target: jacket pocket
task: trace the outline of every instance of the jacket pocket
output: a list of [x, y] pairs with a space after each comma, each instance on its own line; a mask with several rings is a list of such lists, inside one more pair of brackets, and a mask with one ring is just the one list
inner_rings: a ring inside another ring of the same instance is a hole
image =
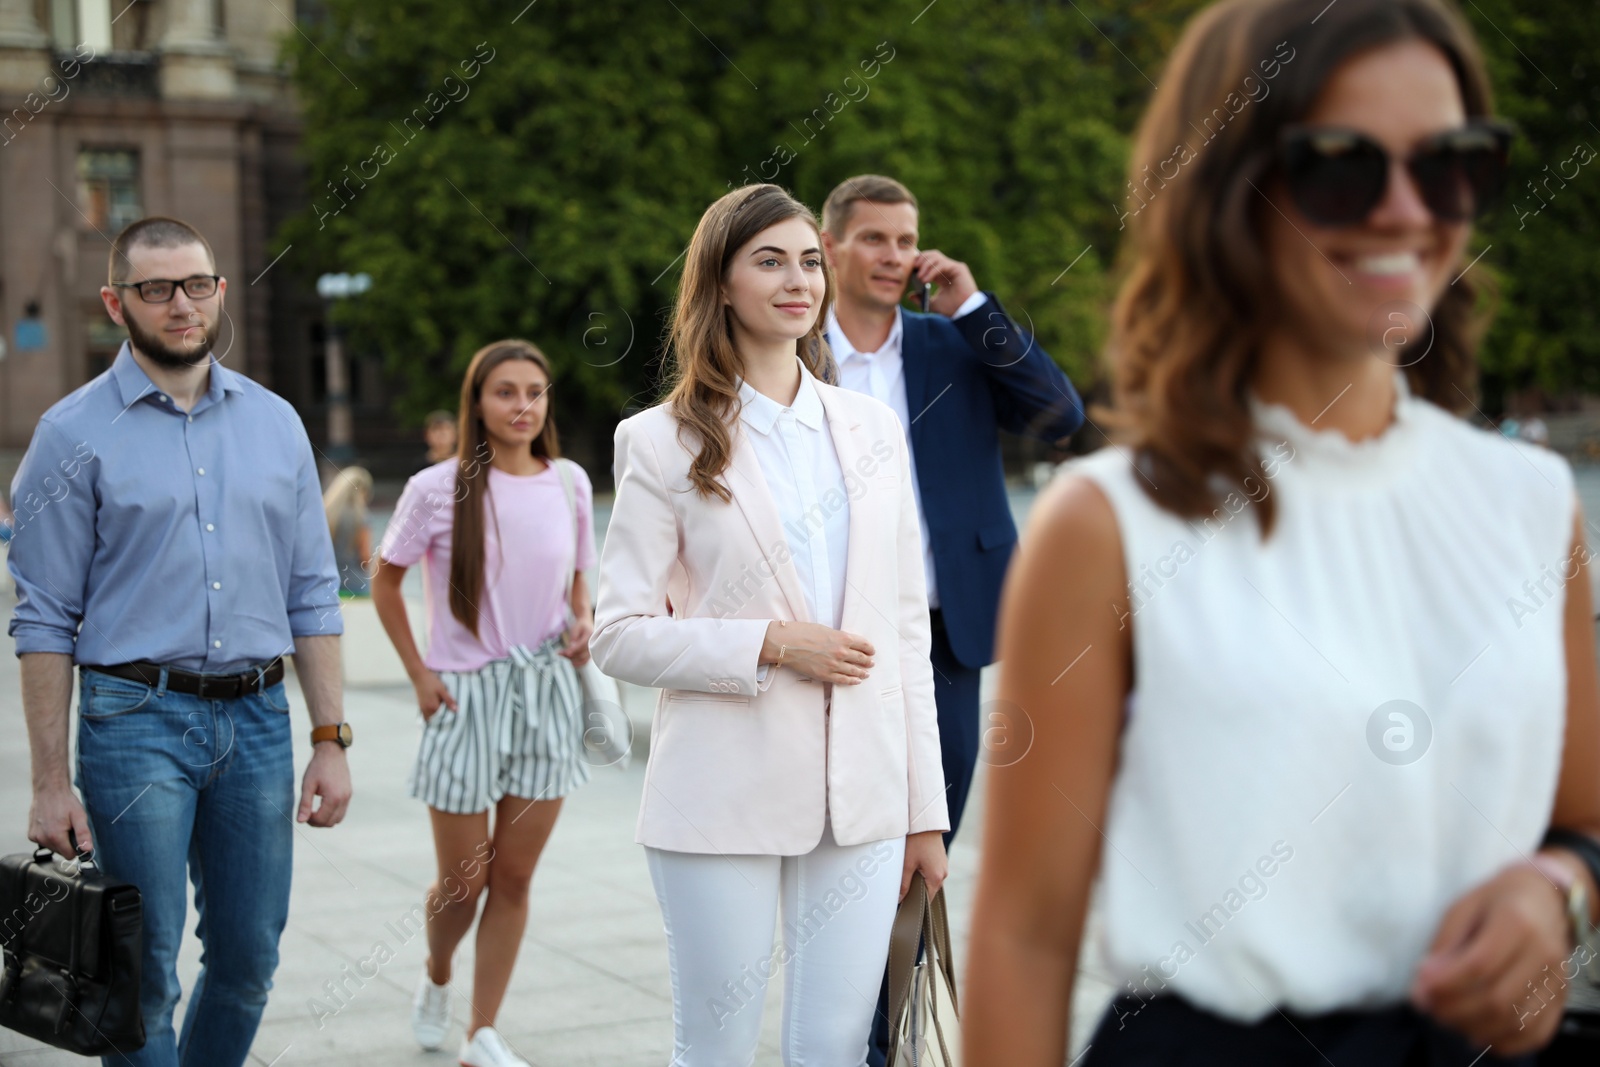
[[1001, 522], [988, 524], [978, 529], [976, 535], [979, 548], [986, 551], [1007, 546], [1015, 542], [1016, 536], [1013, 525], [1008, 522]]
[[674, 689], [666, 689], [663, 694], [666, 702], [676, 704], [691, 704], [695, 703], [742, 706], [750, 704], [752, 699], [748, 694], [722, 694], [705, 691]]

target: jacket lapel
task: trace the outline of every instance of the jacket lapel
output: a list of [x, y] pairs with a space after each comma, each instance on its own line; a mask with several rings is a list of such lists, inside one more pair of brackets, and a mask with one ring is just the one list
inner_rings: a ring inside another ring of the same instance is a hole
[[[819, 382], [815, 384], [825, 411], [827, 426], [848, 486], [852, 477], [861, 478], [856, 463], [868, 450], [864, 428], [841, 401], [842, 388]], [[850, 503], [845, 577], [846, 583], [840, 627], [850, 629], [845, 623], [853, 617], [852, 606], [856, 591], [855, 580], [865, 565], [867, 529], [869, 517], [865, 506], [872, 489], [869, 482], [868, 490]]]
[[931, 359], [926, 344], [927, 319], [924, 315], [909, 313], [901, 308], [902, 324], [901, 357], [907, 400], [908, 416], [913, 422], [906, 428], [909, 443], [915, 450], [921, 421], [919, 417], [928, 403], [928, 386]]
[[779, 549], [787, 546], [787, 535], [742, 418], [735, 421], [733, 428], [734, 437], [728, 483], [735, 501], [747, 520], [760, 552], [784, 596], [794, 621], [810, 621], [796, 566], [787, 555], [779, 562], [777, 556]]

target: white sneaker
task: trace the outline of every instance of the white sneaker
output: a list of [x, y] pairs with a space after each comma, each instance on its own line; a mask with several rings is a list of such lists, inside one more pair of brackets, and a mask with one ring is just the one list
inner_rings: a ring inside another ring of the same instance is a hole
[[516, 1055], [506, 1044], [504, 1040], [493, 1027], [482, 1027], [475, 1032], [469, 1041], [464, 1042], [459, 1057], [460, 1067], [533, 1067], [527, 1061]]
[[423, 1050], [432, 1051], [441, 1048], [452, 1023], [452, 1005], [449, 987], [445, 985], [434, 985], [425, 966], [414, 996], [411, 1020], [413, 1032]]

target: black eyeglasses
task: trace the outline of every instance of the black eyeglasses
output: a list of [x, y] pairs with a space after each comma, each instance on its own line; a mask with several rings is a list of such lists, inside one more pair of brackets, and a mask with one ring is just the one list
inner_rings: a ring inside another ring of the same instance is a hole
[[170, 302], [174, 297], [177, 287], [181, 286], [190, 299], [202, 299], [214, 295], [218, 289], [219, 275], [196, 275], [180, 280], [153, 279], [135, 283], [112, 283], [113, 287], [136, 289], [143, 302], [155, 304]]
[[[1388, 187], [1391, 157], [1384, 147], [1366, 134], [1344, 128], [1297, 125], [1286, 127], [1280, 136], [1279, 157], [1288, 190], [1302, 213], [1316, 224], [1332, 227], [1352, 226], [1364, 221], [1383, 199]], [[1484, 214], [1507, 184], [1510, 145], [1516, 133], [1508, 123], [1481, 120], [1429, 137], [1404, 162], [1425, 206], [1442, 222], [1464, 222]]]

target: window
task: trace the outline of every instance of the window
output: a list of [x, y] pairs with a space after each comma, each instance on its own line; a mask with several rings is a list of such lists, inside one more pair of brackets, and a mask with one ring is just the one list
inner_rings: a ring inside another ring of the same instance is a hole
[[52, 35], [58, 47], [64, 50], [71, 49], [82, 43], [92, 48], [98, 56], [112, 50], [112, 28], [115, 20], [111, 13], [111, 0], [51, 0], [50, 15]]
[[94, 228], [109, 237], [143, 216], [138, 177], [138, 152], [130, 150], [82, 149], [78, 159], [79, 199], [85, 215]]

